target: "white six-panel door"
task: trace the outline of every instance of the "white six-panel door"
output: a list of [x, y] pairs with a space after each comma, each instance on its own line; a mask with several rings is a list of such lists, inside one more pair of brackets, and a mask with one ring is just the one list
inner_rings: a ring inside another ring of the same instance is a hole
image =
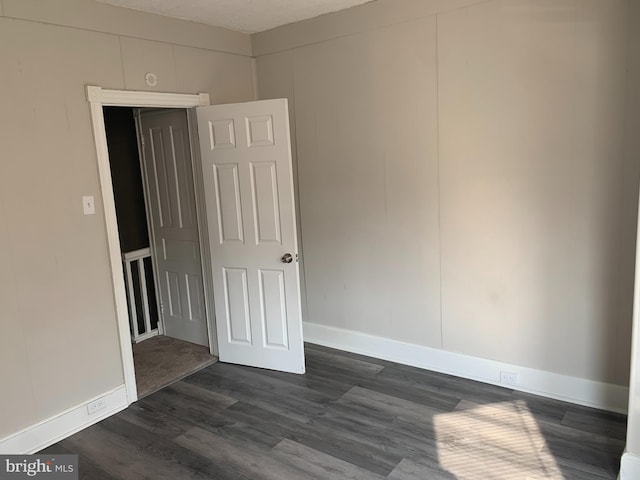
[[220, 361], [298, 373], [305, 373], [300, 300], [300, 295], [288, 111], [286, 98], [237, 104], [198, 107], [197, 112], [212, 267], [215, 311]]
[[143, 143], [143, 164], [146, 183], [151, 224], [162, 316], [166, 335], [208, 347], [208, 335], [197, 219], [187, 113], [184, 109], [168, 109], [160, 111], [143, 112], [140, 116], [140, 127]]

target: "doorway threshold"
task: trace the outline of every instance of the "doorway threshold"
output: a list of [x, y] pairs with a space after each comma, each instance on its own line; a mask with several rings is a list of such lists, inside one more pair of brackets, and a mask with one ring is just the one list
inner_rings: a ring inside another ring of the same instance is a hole
[[137, 344], [133, 345], [133, 352], [138, 393], [138, 398], [142, 398], [216, 362], [218, 358], [210, 354], [209, 348], [162, 335], [158, 335]]

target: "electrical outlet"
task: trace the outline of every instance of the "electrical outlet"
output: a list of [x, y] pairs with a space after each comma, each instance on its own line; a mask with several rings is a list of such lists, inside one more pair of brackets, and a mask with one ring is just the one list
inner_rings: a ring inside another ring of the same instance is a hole
[[518, 374], [513, 372], [500, 372], [500, 382], [504, 384], [515, 385], [517, 385], [519, 382]]
[[84, 215], [91, 215], [95, 214], [95, 208], [94, 197], [92, 196], [84, 196], [82, 197], [83, 209]]
[[87, 410], [89, 415], [91, 415], [106, 408], [107, 406], [106, 398], [103, 397], [87, 404]]

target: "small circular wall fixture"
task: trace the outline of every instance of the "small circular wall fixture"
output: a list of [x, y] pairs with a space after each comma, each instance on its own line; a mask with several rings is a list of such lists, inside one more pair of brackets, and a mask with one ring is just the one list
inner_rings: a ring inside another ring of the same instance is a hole
[[147, 85], [151, 87], [155, 87], [157, 84], [158, 79], [157, 78], [156, 74], [155, 74], [151, 72], [147, 72], [145, 75], [145, 81]]

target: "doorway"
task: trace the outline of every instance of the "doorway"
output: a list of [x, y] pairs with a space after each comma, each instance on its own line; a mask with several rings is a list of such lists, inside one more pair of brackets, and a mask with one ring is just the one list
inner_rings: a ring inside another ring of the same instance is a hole
[[95, 86], [86, 86], [94, 135], [103, 207], [127, 403], [131, 404], [138, 399], [125, 285], [104, 120], [103, 106], [187, 109], [190, 132], [200, 132], [198, 145], [189, 137], [193, 161], [200, 168], [194, 180], [205, 300], [210, 351], [225, 362], [296, 373], [305, 372], [299, 274], [288, 107], [286, 99], [261, 100], [236, 104], [210, 105], [208, 93], [198, 95], [105, 89]]
[[139, 398], [145, 396], [216, 361], [210, 352], [199, 237], [188, 114], [186, 109], [160, 109], [105, 106], [103, 111], [123, 270], [126, 288], [136, 384]]
[[[108, 250], [120, 348], [120, 358], [123, 369], [123, 377], [128, 404], [135, 402], [138, 398], [135, 374], [125, 282], [122, 266], [122, 254], [119, 241], [115, 204], [111, 179], [109, 155], [106, 139], [103, 106], [174, 108], [190, 108], [209, 105], [209, 94], [192, 95], [103, 89], [102, 87], [88, 85], [85, 90], [90, 109], [91, 123], [93, 128], [100, 182], [102, 206], [104, 213]], [[217, 343], [214, 328], [209, 328], [209, 338], [212, 355], [216, 353]], [[204, 250], [202, 254], [206, 255], [208, 251]]]

